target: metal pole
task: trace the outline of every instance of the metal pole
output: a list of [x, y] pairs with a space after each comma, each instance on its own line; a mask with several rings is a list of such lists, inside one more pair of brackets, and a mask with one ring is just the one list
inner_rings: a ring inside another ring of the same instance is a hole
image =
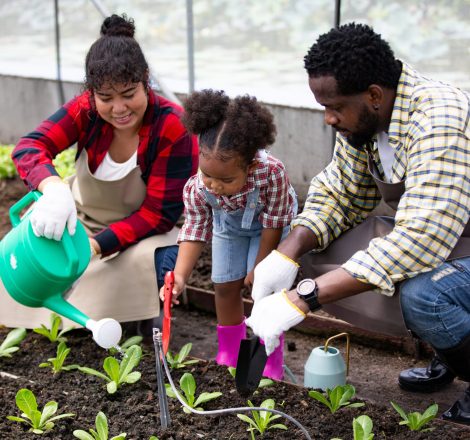
[[188, 59], [188, 71], [189, 89], [189, 93], [192, 93], [195, 89], [195, 77], [194, 54], [194, 36], [193, 13], [193, 0], [186, 0], [187, 31], [187, 37]]
[[334, 27], [339, 27], [340, 23], [341, 5], [341, 0], [335, 0], [335, 10], [334, 15], [335, 13], [334, 20]]
[[65, 96], [64, 92], [62, 79], [61, 74], [61, 66], [60, 43], [60, 36], [59, 13], [59, 7], [58, 0], [54, 0], [54, 11], [55, 33], [55, 38], [56, 58], [57, 76], [59, 97], [61, 106], [65, 103]]

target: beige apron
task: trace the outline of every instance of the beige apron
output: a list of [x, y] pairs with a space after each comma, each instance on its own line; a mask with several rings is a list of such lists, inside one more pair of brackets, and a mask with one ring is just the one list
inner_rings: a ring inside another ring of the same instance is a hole
[[[402, 316], [398, 293], [390, 297], [373, 291], [368, 291], [323, 306], [324, 311], [338, 318], [348, 322], [360, 328], [375, 332], [398, 336], [408, 335]], [[386, 236], [394, 228], [394, 218], [383, 216], [371, 216], [359, 225], [343, 234], [329, 245], [325, 250], [318, 253], [307, 253], [301, 259], [302, 272], [305, 277], [314, 278], [339, 267], [343, 264], [358, 251], [366, 249], [373, 238]], [[405, 190], [405, 182], [389, 183], [382, 181], [379, 177], [379, 172], [369, 150], [368, 151], [368, 161], [369, 171], [374, 179], [385, 203], [395, 212], [401, 197]], [[470, 255], [470, 223], [467, 223], [463, 233], [457, 244], [447, 260], [464, 257]]]
[[[91, 318], [96, 320], [107, 317], [113, 318], [121, 322], [134, 321], [152, 318], [159, 315], [159, 304], [154, 261], [154, 252], [156, 248], [176, 245], [178, 229], [174, 227], [170, 232], [149, 237], [123, 251], [104, 258], [94, 257], [74, 289], [66, 293], [68, 301]], [[122, 220], [140, 207], [146, 195], [146, 186], [142, 180], [140, 167], [136, 166], [127, 176], [115, 181], [104, 181], [95, 178], [89, 171], [87, 153], [83, 150], [76, 163], [76, 175], [70, 179], [71, 189], [77, 205], [78, 216], [90, 236], [111, 223]], [[12, 299], [1, 284], [0, 289], [0, 323], [8, 327], [22, 327], [31, 328], [38, 327], [42, 323], [49, 325], [50, 310], [43, 308], [31, 308], [23, 306]], [[64, 325], [79, 325], [64, 318]]]

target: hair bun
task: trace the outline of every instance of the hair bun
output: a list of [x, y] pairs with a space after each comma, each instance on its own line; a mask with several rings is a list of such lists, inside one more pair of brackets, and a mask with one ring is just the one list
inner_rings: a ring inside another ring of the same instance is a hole
[[114, 14], [105, 19], [101, 27], [100, 32], [101, 36], [121, 36], [133, 38], [134, 37], [135, 29], [134, 21], [132, 18], [128, 18], [125, 13], [121, 16]]

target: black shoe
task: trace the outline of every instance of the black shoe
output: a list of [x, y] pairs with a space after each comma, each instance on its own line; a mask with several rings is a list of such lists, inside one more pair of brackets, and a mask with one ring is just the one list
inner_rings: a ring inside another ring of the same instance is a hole
[[442, 419], [447, 420], [461, 424], [470, 425], [470, 386], [464, 393], [463, 397], [456, 401], [451, 408], [442, 414]]
[[413, 368], [405, 370], [400, 373], [398, 382], [401, 388], [409, 391], [420, 392], [433, 392], [441, 389], [452, 382], [456, 376], [443, 364], [437, 356], [435, 356], [427, 367], [419, 368]]

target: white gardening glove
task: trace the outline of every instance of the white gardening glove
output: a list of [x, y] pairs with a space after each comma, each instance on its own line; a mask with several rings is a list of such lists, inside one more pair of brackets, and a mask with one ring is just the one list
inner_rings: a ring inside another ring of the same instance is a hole
[[249, 326], [257, 336], [264, 340], [266, 352], [268, 356], [279, 346], [281, 334], [302, 321], [306, 315], [288, 299], [286, 290], [285, 289], [255, 303], [250, 317], [245, 321], [247, 326]]
[[43, 189], [43, 194], [35, 204], [31, 213], [30, 218], [31, 223], [34, 234], [39, 237], [42, 236], [59, 241], [61, 240], [66, 223], [70, 236], [75, 234], [77, 220], [77, 212], [75, 204], [69, 185], [65, 183], [57, 182], [48, 182]]
[[293, 260], [276, 250], [274, 250], [256, 266], [254, 270], [254, 280], [251, 295], [255, 303], [265, 297], [284, 288], [290, 289], [298, 273], [299, 265]]

